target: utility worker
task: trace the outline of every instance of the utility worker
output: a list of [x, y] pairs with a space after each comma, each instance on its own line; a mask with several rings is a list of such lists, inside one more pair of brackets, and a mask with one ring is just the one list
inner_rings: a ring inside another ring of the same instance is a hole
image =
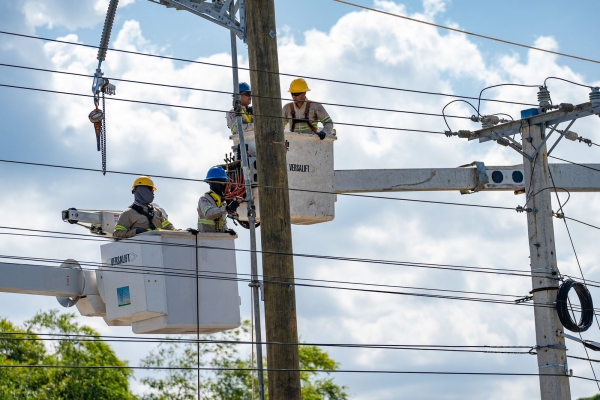
[[200, 197], [197, 208], [198, 214], [198, 232], [227, 232], [234, 236], [237, 232], [227, 228], [226, 220], [228, 212], [235, 213], [241, 201], [240, 197], [235, 199], [226, 205], [225, 196], [225, 187], [229, 180], [226, 171], [221, 167], [216, 166], [209, 169], [206, 178], [210, 186], [210, 190]]
[[[243, 82], [239, 84], [239, 88], [241, 107], [242, 124], [244, 132], [253, 131], [254, 127], [251, 102], [252, 101], [250, 84]], [[227, 123], [228, 127], [234, 135], [238, 134], [237, 127], [237, 116], [233, 107], [226, 115]]]
[[[292, 81], [288, 90], [291, 94], [293, 102], [286, 104], [283, 109], [284, 126], [289, 124], [291, 132], [307, 133], [311, 132], [318, 135], [321, 140], [333, 132], [333, 122], [323, 106], [319, 103], [310, 101], [306, 98], [306, 92], [311, 90], [304, 79], [299, 78]], [[322, 123], [323, 127], [319, 132], [318, 128], [318, 122]]]
[[129, 238], [141, 233], [153, 230], [175, 230], [174, 226], [168, 220], [168, 216], [165, 211], [153, 202], [155, 187], [152, 180], [149, 176], [140, 176], [133, 181], [132, 192], [134, 195], [134, 203], [121, 214], [117, 222], [113, 236], [118, 239]]

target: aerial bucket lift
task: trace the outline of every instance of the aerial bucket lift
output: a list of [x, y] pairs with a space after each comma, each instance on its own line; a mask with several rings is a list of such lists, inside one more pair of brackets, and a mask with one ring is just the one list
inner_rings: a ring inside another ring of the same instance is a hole
[[[308, 225], [334, 220], [336, 196], [334, 192], [334, 143], [337, 139], [335, 132], [321, 141], [317, 135], [310, 133], [300, 133], [285, 131], [285, 143], [287, 150], [287, 163], [288, 185], [290, 189], [290, 205], [291, 223], [299, 225]], [[254, 132], [245, 132], [244, 136], [253, 186], [252, 191], [256, 206], [256, 220], [260, 222], [260, 212], [257, 201], [259, 197], [258, 188], [260, 178], [257, 173], [255, 136]], [[230, 139], [235, 143], [233, 147], [235, 154], [233, 162], [224, 166], [234, 181], [236, 176], [242, 176], [240, 158], [239, 135], [231, 135]], [[247, 223], [247, 203], [242, 203], [238, 209], [239, 220]]]
[[[238, 328], [241, 323], [234, 240], [238, 237], [225, 233], [200, 233], [194, 235], [186, 231], [155, 230], [140, 234], [130, 238], [101, 245], [101, 264], [96, 270], [84, 269], [76, 260], [67, 260], [58, 268], [34, 265], [1, 265], [1, 291], [56, 296], [60, 304], [66, 307], [76, 306], [83, 316], [102, 317], [109, 326], [132, 326], [133, 333], [144, 334], [163, 334], [212, 333]], [[119, 212], [63, 210], [64, 221], [81, 225], [89, 223], [90, 232], [110, 237]]]

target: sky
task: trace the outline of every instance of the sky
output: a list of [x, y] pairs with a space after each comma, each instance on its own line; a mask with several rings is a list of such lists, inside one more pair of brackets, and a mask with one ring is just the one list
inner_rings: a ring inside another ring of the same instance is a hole
[[[540, 85], [550, 75], [590, 85], [600, 85], [598, 64], [575, 60], [451, 32], [326, 0], [276, 0], [280, 72], [390, 87], [477, 97], [482, 88], [501, 83]], [[333, 222], [292, 228], [296, 253], [527, 270], [529, 262], [526, 217], [513, 211], [338, 196]], [[533, 309], [529, 307], [363, 292], [297, 287], [299, 333], [306, 342], [471, 345], [535, 345]], [[220, 163], [231, 146], [223, 113], [107, 101], [108, 170], [202, 179], [210, 166]], [[464, 0], [356, 1], [362, 5], [529, 45], [595, 59], [600, 50], [596, 30], [586, 16], [600, 13], [600, 3], [587, 0], [571, 8], [555, 1], [472, 2]], [[86, 117], [93, 108], [91, 99], [0, 87], [0, 159], [100, 168], [92, 126]], [[131, 176], [0, 163], [0, 203], [4, 211], [2, 226], [79, 233], [85, 230], [62, 222], [59, 211], [69, 208], [120, 210], [131, 204]], [[431, 134], [337, 125], [335, 170], [457, 167], [477, 160], [489, 165], [522, 164], [522, 156], [505, 147]], [[141, 0], [120, 1], [110, 47], [218, 64], [231, 64], [229, 32], [198, 17]], [[540, 396], [537, 377], [336, 374], [335, 381], [346, 386], [353, 399], [528, 399]], [[296, 277], [520, 295], [526, 296], [531, 288], [529, 278], [302, 258], [295, 257]], [[99, 42], [108, 0], [26, 0], [0, 3], [0, 30], [94, 45]], [[527, 355], [331, 348], [330, 353], [343, 369], [474, 372], [537, 373], [535, 357]], [[110, 52], [102, 66], [106, 76], [204, 89], [231, 91], [231, 69]], [[439, 114], [451, 98], [308, 79], [312, 101]], [[0, 34], [0, 63], [91, 74], [97, 63], [94, 49]], [[90, 242], [3, 235], [0, 241], [0, 255], [100, 261], [99, 245]], [[116, 97], [228, 111], [232, 99], [227, 95], [118, 82]], [[156, 178], [157, 201], [178, 229], [195, 226], [197, 198], [207, 190], [206, 184]], [[334, 122], [436, 131], [447, 130], [441, 117], [327, 106]], [[89, 95], [91, 79], [0, 66], [0, 83]], [[385, 196], [513, 207], [524, 204], [524, 199], [509, 192], [486, 192], [465, 196], [455, 192], [389, 194]], [[597, 230], [569, 221], [573, 244], [586, 279], [599, 280]], [[54, 298], [0, 293], [0, 316], [22, 323], [39, 311], [60, 307]], [[573, 193], [564, 211], [570, 217], [600, 226], [600, 197], [593, 193]], [[580, 277], [577, 261], [563, 222], [554, 220], [560, 272]], [[597, 163], [600, 149], [564, 140], [553, 154], [578, 163]], [[588, 102], [588, 89], [556, 80], [547, 81], [554, 102]], [[537, 89], [507, 86], [484, 92], [488, 98], [535, 104]], [[600, 144], [600, 120], [589, 116], [572, 126], [577, 133]], [[114, 346], [119, 356], [134, 365], [152, 348], [142, 345]], [[522, 105], [483, 102], [482, 113], [506, 113], [517, 119]], [[106, 327], [101, 319], [79, 318], [105, 335], [129, 335], [130, 327]], [[570, 379], [573, 399], [599, 392], [594, 382]], [[589, 364], [573, 359], [568, 362], [575, 375], [593, 377]], [[452, 115], [470, 116], [474, 111], [465, 103], [454, 103], [446, 109]], [[248, 286], [240, 284], [243, 318], [250, 317]], [[469, 120], [449, 118], [451, 130], [479, 128]], [[249, 235], [238, 226], [237, 248], [249, 249]], [[249, 273], [248, 254], [238, 253], [238, 272]], [[240, 66], [248, 66], [247, 47], [238, 41]], [[586, 356], [580, 345], [568, 342], [568, 355]], [[583, 338], [600, 341], [600, 330], [594, 325]], [[281, 76], [282, 97], [288, 98], [289, 76]], [[137, 380], [133, 385], [139, 393], [145, 389]], [[240, 80], [250, 80], [246, 71], [240, 71]], [[599, 289], [589, 288], [595, 298]]]

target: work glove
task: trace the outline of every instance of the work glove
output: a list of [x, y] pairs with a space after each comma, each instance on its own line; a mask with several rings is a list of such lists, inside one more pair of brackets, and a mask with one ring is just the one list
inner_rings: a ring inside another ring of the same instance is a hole
[[192, 228], [188, 228], [186, 231], [194, 235], [196, 235], [200, 232], [197, 230]]
[[318, 131], [318, 135], [321, 141], [322, 140], [327, 136], [325, 135], [327, 135], [325, 131], [320, 131], [319, 133]]
[[136, 228], [136, 234], [139, 234], [147, 232], [147, 229], [141, 228]]
[[233, 229], [229, 229], [225, 231], [225, 233], [229, 233], [230, 235], [235, 236], [237, 234]]
[[226, 210], [229, 212], [236, 212], [237, 208], [239, 207], [239, 203], [238, 202], [234, 200], [235, 201], [231, 201], [228, 205], [227, 203]]

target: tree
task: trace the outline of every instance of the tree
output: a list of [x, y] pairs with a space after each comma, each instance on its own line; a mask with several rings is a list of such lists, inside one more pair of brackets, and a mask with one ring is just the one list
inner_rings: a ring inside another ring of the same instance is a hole
[[[57, 310], [35, 314], [33, 318], [25, 322], [23, 326], [18, 326], [5, 319], [0, 319], [0, 332], [12, 332], [17, 334], [0, 334], [0, 399], [35, 399], [86, 400], [116, 399], [131, 400], [138, 398], [130, 392], [129, 381], [133, 372], [127, 368], [104, 369], [98, 368], [84, 368], [80, 369], [68, 368], [18, 367], [27, 365], [78, 366], [113, 366], [126, 367], [126, 362], [119, 359], [111, 348], [99, 338], [99, 333], [89, 327], [77, 325], [74, 314], [59, 314]], [[44, 343], [37, 334], [43, 331], [54, 334], [75, 334], [96, 336], [86, 340], [71, 338], [61, 338]]]
[[587, 398], [581, 398], [577, 400], [600, 400], [600, 394], [597, 394], [597, 395]]
[[[201, 388], [202, 398], [208, 400], [250, 400], [258, 397], [257, 375], [252, 373], [253, 364], [250, 356], [245, 358], [241, 357], [238, 350], [241, 345], [227, 342], [244, 340], [241, 337], [248, 337], [250, 330], [250, 322], [245, 320], [240, 328], [216, 335], [210, 335], [202, 338], [212, 343], [200, 343], [201, 367], [223, 369], [221, 371], [201, 371]], [[197, 370], [197, 344], [188, 342], [173, 341], [161, 344], [151, 354], [142, 361], [142, 365], [149, 367], [165, 366], [170, 367], [183, 367], [184, 369], [168, 370], [165, 376], [144, 378], [140, 380], [150, 387], [152, 392], [144, 396], [143, 400], [191, 400], [197, 397]], [[345, 386], [336, 385], [331, 377], [317, 378], [321, 375], [316, 370], [335, 370], [340, 367], [326, 352], [316, 346], [300, 346], [300, 369], [311, 371], [301, 372], [302, 388], [302, 396], [304, 400], [348, 400]], [[266, 368], [266, 359], [262, 363]], [[265, 381], [265, 388], [269, 385]]]

